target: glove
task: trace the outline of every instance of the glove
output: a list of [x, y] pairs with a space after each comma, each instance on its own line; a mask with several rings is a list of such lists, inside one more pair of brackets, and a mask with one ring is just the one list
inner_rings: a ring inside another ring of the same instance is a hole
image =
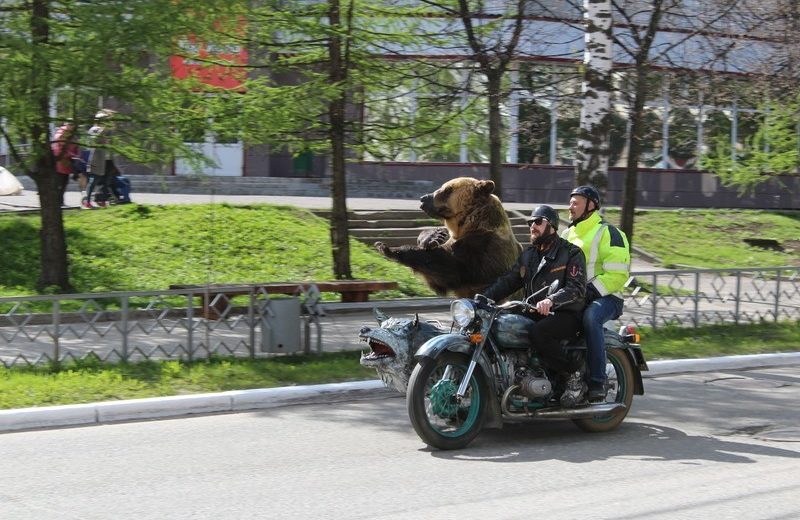
[[479, 304], [484, 305], [491, 303], [493, 303], [493, 301], [484, 295], [482, 294], [475, 294], [473, 300]]

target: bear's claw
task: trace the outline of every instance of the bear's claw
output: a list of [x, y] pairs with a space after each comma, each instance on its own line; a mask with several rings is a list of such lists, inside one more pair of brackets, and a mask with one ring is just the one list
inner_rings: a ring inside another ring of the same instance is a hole
[[386, 256], [388, 256], [389, 252], [389, 247], [382, 242], [379, 241], [374, 243], [374, 245], [375, 249], [381, 253]]

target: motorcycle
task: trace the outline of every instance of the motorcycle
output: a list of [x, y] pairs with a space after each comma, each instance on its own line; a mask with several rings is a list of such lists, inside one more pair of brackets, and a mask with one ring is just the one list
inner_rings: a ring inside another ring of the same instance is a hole
[[[644, 393], [641, 371], [648, 370], [635, 328], [624, 325], [618, 333], [605, 329], [607, 393], [605, 402], [591, 403], [583, 399], [572, 406], [563, 406], [559, 399], [560, 383], [566, 377], [546, 367], [529, 343], [527, 331], [531, 320], [522, 314], [531, 310], [530, 301], [545, 289], [550, 295], [557, 290], [557, 282], [532, 295], [525, 301], [510, 301], [499, 305], [479, 294], [473, 299], [458, 299], [451, 303], [451, 314], [457, 331], [435, 336], [423, 344], [415, 354], [416, 364], [409, 379], [407, 391], [407, 407], [410, 420], [417, 434], [429, 446], [444, 450], [465, 448], [484, 428], [502, 428], [504, 418], [569, 418], [581, 429], [587, 432], [606, 432], [614, 429], [622, 422], [631, 408], [633, 397]], [[565, 345], [566, 356], [576, 362], [581, 375], [586, 374], [586, 345], [581, 337]]]

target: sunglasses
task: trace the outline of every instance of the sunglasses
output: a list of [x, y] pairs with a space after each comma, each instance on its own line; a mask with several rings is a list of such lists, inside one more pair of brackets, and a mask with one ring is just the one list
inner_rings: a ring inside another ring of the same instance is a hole
[[528, 221], [528, 222], [529, 225], [533, 224], [537, 226], [541, 225], [543, 221], [545, 221], [547, 220], [541, 217], [539, 217]]

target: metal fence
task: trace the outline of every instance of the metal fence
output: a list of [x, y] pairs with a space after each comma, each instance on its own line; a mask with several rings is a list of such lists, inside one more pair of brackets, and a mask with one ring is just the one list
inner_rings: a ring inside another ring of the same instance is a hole
[[[0, 363], [7, 367], [20, 364], [33, 365], [91, 358], [113, 362], [131, 362], [155, 359], [180, 359], [191, 360], [216, 356], [244, 356], [255, 357], [283, 352], [322, 351], [320, 318], [324, 315], [318, 289], [312, 285], [289, 298], [275, 299], [259, 287], [250, 287], [248, 294], [229, 300], [222, 292], [225, 287], [215, 288], [220, 294], [210, 295], [201, 290], [190, 289], [157, 291], [116, 292], [0, 298]], [[299, 310], [292, 324], [287, 324], [282, 312], [286, 301], [295, 301]], [[200, 304], [206, 299], [220, 311], [211, 319], [204, 317]], [[274, 336], [276, 330], [285, 334], [294, 325], [297, 334], [288, 334], [288, 342]]]
[[660, 327], [668, 325], [691, 326], [719, 323], [752, 323], [764, 321], [795, 320], [800, 319], [800, 267], [777, 267], [773, 268], [665, 270], [633, 273], [625, 289], [625, 305], [622, 319], [640, 326]]
[[[250, 288], [248, 294], [229, 300], [218, 286], [212, 295], [201, 289], [8, 297], [0, 298], [0, 361], [4, 366], [33, 365], [91, 358], [114, 362], [132, 362], [153, 359], [199, 359], [211, 356], [269, 356], [278, 353], [349, 349], [358, 349], [357, 334], [361, 324], [372, 321], [367, 304], [324, 304], [316, 287], [311, 284], [288, 300], [275, 298], [256, 286]], [[690, 326], [717, 323], [744, 323], [800, 319], [800, 267], [779, 267], [755, 269], [712, 269], [633, 272], [625, 291], [625, 311], [619, 322], [659, 328], [667, 325]], [[203, 300], [216, 308], [213, 316], [204, 315]], [[440, 317], [446, 317], [447, 305], [437, 310]], [[340, 312], [325, 312], [334, 307]]]

